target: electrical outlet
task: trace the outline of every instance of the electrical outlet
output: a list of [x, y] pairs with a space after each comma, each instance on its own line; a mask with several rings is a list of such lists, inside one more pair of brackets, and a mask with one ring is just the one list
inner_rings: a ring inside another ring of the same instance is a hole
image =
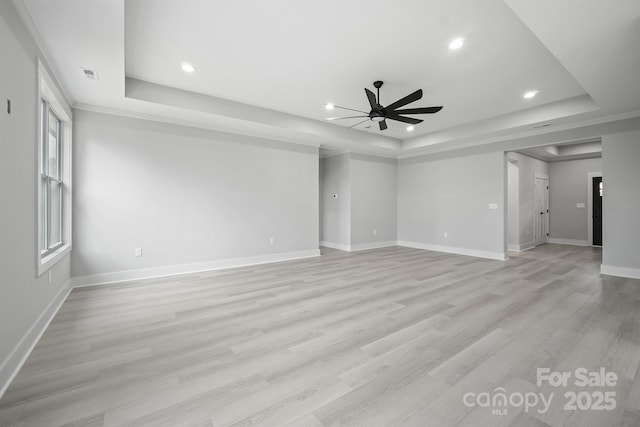
[[373, 235], [376, 236], [377, 234], [377, 229], [374, 229], [373, 231]]
[[48, 282], [51, 283], [52, 281], [52, 272], [50, 269], [48, 272]]
[[135, 257], [141, 257], [142, 255], [142, 248], [136, 248], [135, 251]]
[[448, 238], [448, 233], [446, 232], [443, 233], [444, 238]]
[[270, 245], [274, 245], [275, 243], [275, 239], [276, 238], [272, 237], [270, 239]]

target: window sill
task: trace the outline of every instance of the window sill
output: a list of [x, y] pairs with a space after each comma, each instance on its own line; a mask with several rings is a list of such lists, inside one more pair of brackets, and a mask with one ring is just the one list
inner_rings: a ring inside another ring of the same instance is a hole
[[70, 253], [72, 248], [71, 244], [65, 244], [56, 250], [52, 253], [40, 258], [40, 261], [38, 265], [38, 276], [43, 274], [50, 269], [56, 264], [63, 258]]

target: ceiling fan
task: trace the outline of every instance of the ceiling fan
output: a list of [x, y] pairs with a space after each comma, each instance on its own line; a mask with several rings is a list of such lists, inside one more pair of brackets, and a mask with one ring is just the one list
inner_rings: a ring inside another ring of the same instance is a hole
[[380, 103], [380, 88], [384, 82], [376, 80], [373, 84], [377, 91], [377, 97], [373, 92], [366, 88], [365, 90], [371, 109], [368, 113], [364, 111], [328, 104], [335, 108], [359, 112], [366, 115], [331, 118], [326, 120], [335, 120], [359, 118], [365, 118], [367, 119], [348, 127], [352, 128], [368, 121], [378, 122], [381, 131], [387, 129], [386, 119], [407, 123], [414, 125], [422, 122], [424, 120], [403, 116], [409, 114], [431, 114], [436, 113], [442, 109], [442, 106], [416, 108], [398, 109], [408, 104], [416, 101], [422, 98], [423, 93], [420, 89], [384, 107]]

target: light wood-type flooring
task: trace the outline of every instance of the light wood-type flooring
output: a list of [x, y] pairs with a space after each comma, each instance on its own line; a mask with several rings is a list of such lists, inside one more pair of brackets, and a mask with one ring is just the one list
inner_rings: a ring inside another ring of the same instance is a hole
[[[0, 402], [0, 426], [267, 426], [272, 427], [373, 426], [640, 426], [640, 281], [598, 275], [602, 252], [596, 248], [548, 245], [514, 255], [504, 262], [398, 247], [348, 253], [324, 248], [322, 257], [159, 279], [74, 289]], [[573, 372], [580, 367], [593, 371], [602, 367], [618, 376], [615, 387], [536, 386], [536, 368]], [[613, 410], [565, 410], [565, 391], [588, 392], [581, 397], [583, 406], [598, 399], [594, 392], [615, 392]], [[555, 393], [548, 411], [540, 413], [541, 405], [524, 410], [517, 395]], [[515, 400], [505, 407], [470, 406], [480, 394], [502, 392]]]

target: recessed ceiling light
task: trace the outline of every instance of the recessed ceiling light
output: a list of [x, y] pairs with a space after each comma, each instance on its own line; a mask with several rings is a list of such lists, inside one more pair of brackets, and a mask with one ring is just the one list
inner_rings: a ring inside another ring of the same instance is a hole
[[449, 47], [451, 50], [455, 50], [461, 48], [464, 44], [464, 38], [460, 37], [454, 39], [450, 42]]
[[414, 130], [414, 126], [409, 126], [405, 129], [409, 132], [412, 132]]
[[529, 99], [533, 98], [537, 95], [538, 91], [536, 90], [530, 90], [532, 91], [528, 91], [522, 96], [526, 99]]
[[190, 73], [195, 71], [195, 67], [192, 65], [188, 63], [182, 63], [181, 67], [184, 72]]
[[325, 103], [325, 108], [328, 110], [332, 110], [334, 109], [334, 105], [331, 103], [327, 103], [326, 105]]

